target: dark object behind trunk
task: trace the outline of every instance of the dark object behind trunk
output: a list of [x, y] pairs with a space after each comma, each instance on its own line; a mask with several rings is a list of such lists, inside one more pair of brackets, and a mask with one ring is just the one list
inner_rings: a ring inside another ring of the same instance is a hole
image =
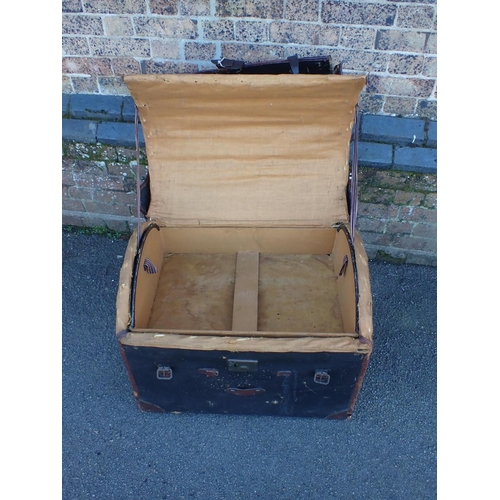
[[341, 74], [342, 70], [342, 64], [337, 64], [332, 68], [330, 56], [299, 58], [296, 56], [292, 56], [284, 60], [278, 60], [255, 63], [247, 63], [243, 61], [223, 58], [216, 60], [212, 60], [212, 63], [216, 65], [217, 69], [204, 71], [201, 73], [219, 73], [264, 74], [298, 74]]

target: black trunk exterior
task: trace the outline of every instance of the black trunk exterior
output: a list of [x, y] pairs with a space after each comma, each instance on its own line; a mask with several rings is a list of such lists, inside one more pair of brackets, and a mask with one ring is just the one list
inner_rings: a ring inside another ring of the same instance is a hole
[[220, 351], [201, 351], [129, 346], [123, 345], [123, 351], [139, 404], [142, 409], [156, 411], [284, 416], [328, 418], [346, 418], [350, 416], [359, 386], [357, 382], [364, 374], [364, 354], [350, 353], [239, 353]]

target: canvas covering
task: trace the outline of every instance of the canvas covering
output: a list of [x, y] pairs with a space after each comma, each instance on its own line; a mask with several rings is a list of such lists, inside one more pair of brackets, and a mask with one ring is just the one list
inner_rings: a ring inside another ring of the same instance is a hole
[[328, 226], [349, 220], [346, 193], [349, 171], [349, 146], [356, 103], [365, 84], [365, 77], [343, 75], [136, 75], [123, 77], [137, 105], [145, 138], [151, 182], [151, 201], [148, 217], [167, 225], [289, 227]]

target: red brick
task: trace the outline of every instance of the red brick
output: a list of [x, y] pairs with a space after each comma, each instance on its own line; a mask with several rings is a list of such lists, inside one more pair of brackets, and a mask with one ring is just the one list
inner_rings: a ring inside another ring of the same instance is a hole
[[437, 207], [437, 194], [435, 193], [431, 193], [426, 195], [423, 205], [428, 208], [436, 209]]
[[400, 191], [396, 191], [394, 198], [394, 204], [416, 206], [421, 204], [425, 197], [425, 194], [418, 192]]
[[[136, 158], [136, 154], [135, 149], [132, 149], [124, 147], [117, 147], [117, 160], [116, 158], [117, 163], [133, 163], [134, 169], [135, 171]], [[141, 148], [139, 153], [140, 153], [139, 161], [141, 165], [141, 169], [144, 167], [142, 167], [147, 161], [146, 152], [144, 148]]]
[[71, 214], [67, 214], [63, 212], [62, 217], [62, 224], [68, 226], [74, 226], [81, 227], [83, 224], [81, 217]]
[[361, 189], [359, 189], [359, 200], [363, 202], [390, 205], [394, 200], [394, 191], [389, 189], [384, 189], [380, 187], [364, 187]]
[[423, 238], [436, 239], [437, 235], [437, 227], [435, 224], [431, 224], [417, 223], [414, 227], [412, 232], [412, 236], [419, 237]]
[[85, 201], [84, 204], [87, 212], [120, 216], [130, 216], [130, 210], [128, 205], [121, 204], [103, 203], [96, 202], [90, 201]]
[[403, 221], [388, 221], [387, 226], [386, 233], [397, 235], [406, 234], [411, 235], [414, 224], [415, 223]]
[[366, 231], [369, 232], [383, 233], [385, 230], [387, 222], [385, 220], [369, 218], [365, 217], [358, 217], [357, 221], [357, 225], [358, 229], [362, 232]]
[[431, 252], [435, 253], [437, 250], [437, 244], [436, 239], [428, 238], [419, 238], [411, 236], [401, 236], [394, 240], [394, 246], [408, 250], [414, 250], [426, 252]]
[[137, 201], [135, 192], [108, 191], [106, 190], [96, 190], [92, 199], [100, 203], [111, 203], [127, 205], [135, 206]]
[[82, 201], [78, 200], [71, 199], [65, 198], [67, 199], [63, 199], [62, 208], [63, 210], [74, 211], [84, 211], [85, 209], [83, 204]]
[[410, 189], [415, 191], [430, 192], [437, 192], [437, 174], [421, 174], [413, 173], [409, 178], [411, 182], [408, 185]]
[[399, 207], [391, 205], [384, 205], [372, 203], [366, 203], [360, 202], [358, 209], [359, 214], [368, 217], [384, 219], [397, 219], [399, 214]]
[[123, 191], [123, 181], [116, 179], [111, 179], [104, 177], [96, 177], [96, 176], [83, 173], [75, 173], [75, 185], [79, 187], [99, 189], [107, 189], [119, 191]]
[[73, 175], [72, 171], [67, 171], [63, 170], [62, 173], [62, 185], [65, 186], [70, 186], [74, 185], [74, 182]]
[[358, 172], [358, 177], [360, 186], [359, 190], [365, 189], [364, 186], [381, 187], [392, 189], [403, 188], [406, 186], [411, 179], [411, 175], [395, 171], [388, 171], [378, 170], [371, 168], [360, 168]]
[[362, 234], [363, 242], [368, 245], [387, 246], [391, 246], [394, 240], [394, 235], [385, 233], [384, 234], [368, 232], [364, 231]]
[[78, 186], [70, 186], [67, 191], [69, 195], [72, 199], [88, 200], [92, 200], [93, 198], [94, 189], [90, 188], [85, 188]]
[[401, 211], [400, 216], [401, 220], [406, 220], [415, 222], [436, 223], [437, 219], [437, 214], [436, 210], [429, 209], [421, 207], [401, 207]]
[[97, 178], [102, 178], [107, 177], [108, 173], [105, 161], [78, 160], [65, 160], [65, 168], [74, 172], [75, 183], [81, 174], [83, 174]]
[[114, 176], [121, 176], [123, 177], [132, 176], [131, 168], [132, 169], [133, 168], [135, 172], [135, 164], [133, 167], [129, 164], [119, 163], [113, 163], [115, 162], [108, 164], [108, 169], [109, 175]]
[[[69, 172], [72, 179], [72, 175], [74, 160], [66, 157], [63, 157], [62, 162], [62, 167], [63, 175]], [[63, 179], [64, 181], [64, 176]]]

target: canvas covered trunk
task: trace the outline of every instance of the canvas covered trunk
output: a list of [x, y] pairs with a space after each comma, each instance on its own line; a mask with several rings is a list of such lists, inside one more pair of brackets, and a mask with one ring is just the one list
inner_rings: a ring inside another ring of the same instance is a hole
[[146, 219], [131, 236], [121, 271], [117, 302], [117, 338], [139, 406], [145, 410], [345, 418], [351, 416], [372, 349], [372, 314], [368, 262], [360, 235], [352, 233], [348, 203], [349, 149], [356, 104], [364, 84], [364, 77], [329, 75], [202, 75], [141, 75], [124, 77], [140, 113], [148, 159], [151, 199]]

